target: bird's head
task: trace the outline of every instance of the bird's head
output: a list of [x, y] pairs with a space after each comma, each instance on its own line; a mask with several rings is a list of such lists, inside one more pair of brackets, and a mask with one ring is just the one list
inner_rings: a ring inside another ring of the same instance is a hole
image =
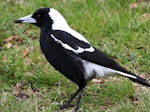
[[41, 8], [37, 10], [34, 13], [20, 18], [14, 21], [16, 23], [28, 23], [33, 24], [41, 28], [46, 27], [48, 27], [52, 29], [52, 30], [65, 28], [69, 27], [66, 21], [62, 15], [56, 10], [52, 8]]

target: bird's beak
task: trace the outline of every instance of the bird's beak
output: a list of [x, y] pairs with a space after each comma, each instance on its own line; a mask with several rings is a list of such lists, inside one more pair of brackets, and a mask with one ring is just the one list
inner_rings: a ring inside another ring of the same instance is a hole
[[35, 19], [33, 17], [32, 19], [32, 14], [31, 14], [29, 15], [28, 15], [24, 17], [18, 19], [13, 22], [18, 23], [33, 23], [31, 24], [37, 23]]

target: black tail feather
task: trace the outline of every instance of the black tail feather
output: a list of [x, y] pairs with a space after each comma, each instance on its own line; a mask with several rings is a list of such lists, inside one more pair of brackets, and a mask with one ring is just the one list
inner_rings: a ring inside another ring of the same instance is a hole
[[126, 77], [127, 77], [134, 82], [136, 82], [145, 86], [150, 87], [150, 83], [149, 83], [144, 79], [139, 76], [138, 76], [133, 73], [128, 71], [124, 68], [117, 64], [116, 65], [118, 69], [116, 70], [120, 70], [116, 72], [118, 73]]
[[[128, 78], [134, 82], [136, 82], [145, 86], [150, 87], [150, 84], [144, 79], [136, 75], [134, 75], [136, 78], [137, 79], [131, 78], [130, 77]], [[132, 75], [133, 75], [133, 74], [132, 73]]]

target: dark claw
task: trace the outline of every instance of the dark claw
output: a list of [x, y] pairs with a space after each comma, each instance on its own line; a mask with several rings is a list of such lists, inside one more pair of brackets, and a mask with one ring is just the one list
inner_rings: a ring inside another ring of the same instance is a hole
[[72, 107], [76, 106], [75, 105], [68, 103], [63, 104], [65, 105], [60, 106], [60, 110], [62, 110], [66, 108]]
[[75, 108], [75, 112], [78, 111], [79, 107], [77, 105]]

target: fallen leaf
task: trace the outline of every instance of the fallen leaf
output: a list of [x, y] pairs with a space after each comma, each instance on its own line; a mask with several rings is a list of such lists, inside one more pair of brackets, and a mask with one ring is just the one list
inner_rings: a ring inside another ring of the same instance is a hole
[[22, 56], [25, 57], [30, 53], [31, 49], [31, 47], [28, 47], [22, 50]]
[[11, 36], [7, 38], [4, 40], [4, 43], [12, 43], [14, 41], [20, 42], [24, 42], [24, 40], [18, 36]]
[[29, 48], [26, 48], [22, 50], [22, 56], [25, 57], [29, 54], [30, 51]]
[[28, 99], [30, 96], [26, 94], [23, 93], [19, 93], [15, 95], [17, 99]]
[[135, 3], [130, 3], [129, 9], [132, 10], [138, 7], [138, 2], [133, 2]]
[[150, 18], [150, 13], [146, 13], [142, 14], [142, 17], [149, 18]]

